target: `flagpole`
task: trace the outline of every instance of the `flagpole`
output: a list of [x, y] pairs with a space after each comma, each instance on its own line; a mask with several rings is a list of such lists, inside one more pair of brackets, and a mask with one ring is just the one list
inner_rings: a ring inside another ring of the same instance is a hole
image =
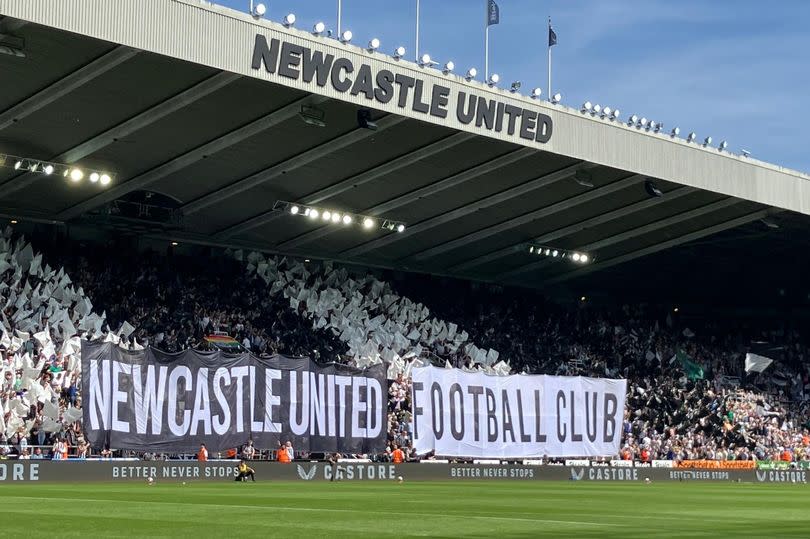
[[342, 6], [342, 0], [337, 0], [337, 35], [338, 39], [340, 38], [341, 34], [341, 28]]
[[419, 55], [420, 41], [420, 0], [416, 0], [416, 44], [415, 46], [416, 58], [417, 63], [420, 59]]
[[488, 68], [489, 58], [488, 59], [489, 53], [489, 0], [485, 0], [485, 82], [489, 77], [489, 72]]
[[[548, 42], [548, 75], [547, 98], [550, 102], [552, 95], [552, 47], [550, 42]], [[551, 25], [551, 20], [550, 16], [548, 20], [549, 35], [550, 37]]]

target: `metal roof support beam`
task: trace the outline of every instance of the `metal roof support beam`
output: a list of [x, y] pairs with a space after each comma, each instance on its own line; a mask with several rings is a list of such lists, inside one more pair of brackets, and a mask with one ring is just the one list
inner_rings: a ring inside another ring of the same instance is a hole
[[[242, 193], [261, 184], [280, 178], [285, 173], [305, 166], [322, 158], [331, 153], [342, 149], [364, 140], [376, 134], [376, 132], [365, 128], [356, 128], [333, 139], [325, 142], [284, 161], [252, 175], [241, 179], [229, 185], [209, 193], [185, 205], [180, 209], [187, 215], [198, 212], [214, 204]], [[388, 129], [406, 121], [407, 117], [389, 115], [377, 121], [378, 131]]]
[[101, 56], [67, 76], [49, 85], [35, 94], [0, 114], [0, 131], [8, 127], [54, 102], [80, 87], [90, 82], [138, 54], [140, 51], [126, 47], [119, 46]]
[[[444, 190], [454, 187], [478, 177], [519, 161], [534, 154], [535, 150], [523, 148], [498, 157], [436, 182], [399, 196], [380, 204], [362, 211], [363, 214], [376, 217], [412, 203], [422, 198], [433, 195]], [[279, 245], [280, 248], [291, 248], [314, 241], [334, 231], [334, 227], [325, 226], [292, 239]]]
[[609, 195], [631, 186], [637, 182], [642, 176], [633, 175], [628, 177], [545, 207], [491, 226], [486, 228], [425, 250], [405, 258], [417, 261], [424, 260], [487, 238], [499, 233], [506, 231], [572, 208], [579, 204], [585, 203], [600, 197]]
[[[117, 185], [85, 201], [64, 210], [57, 215], [57, 219], [69, 220], [97, 207], [112, 201], [133, 191], [147, 187], [172, 174], [187, 167], [203, 158], [207, 155], [214, 154], [241, 142], [293, 117], [297, 114], [301, 105], [312, 102], [310, 95], [296, 100], [250, 123], [213, 140], [127, 181]], [[321, 102], [327, 98], [315, 98], [315, 102]]]
[[553, 231], [524, 242], [515, 244], [472, 259], [448, 268], [452, 272], [462, 272], [481, 265], [501, 258], [510, 255], [523, 248], [526, 243], [544, 243], [551, 242], [592, 227], [598, 226], [636, 212], [644, 210], [666, 201], [671, 201], [693, 193], [698, 190], [690, 187], [681, 187], [666, 193], [664, 198], [649, 198], [573, 224]]
[[[155, 106], [51, 159], [51, 161], [71, 164], [92, 154], [122, 138], [126, 137], [207, 96], [239, 78], [236, 74], [221, 72], [204, 80]], [[41, 175], [28, 173], [14, 178], [8, 182], [6, 187], [0, 192], [0, 196], [4, 197], [29, 186], [42, 176]]]
[[[589, 244], [576, 249], [590, 254], [595, 250], [613, 245], [684, 222], [727, 208], [739, 203], [740, 199], [731, 197], [662, 219]], [[544, 267], [552, 263], [547, 259], [542, 259], [514, 269], [498, 276], [499, 279], [510, 278], [523, 273]]]
[[[423, 147], [366, 171], [314, 192], [295, 202], [306, 204], [317, 204], [363, 184], [373, 181], [393, 172], [471, 139], [473, 135], [462, 133], [457, 133]], [[270, 210], [257, 215], [220, 231], [215, 236], [219, 238], [226, 238], [272, 222], [280, 218], [281, 213]], [[321, 233], [321, 237], [329, 233], [333, 229], [327, 226], [316, 230], [311, 233]]]
[[607, 260], [596, 263], [547, 280], [543, 284], [555, 284], [588, 274], [594, 271], [604, 269], [673, 247], [733, 228], [761, 219], [767, 216], [782, 211], [770, 208], [761, 210], [703, 229], [660, 243]]
[[345, 256], [354, 256], [365, 253], [373, 249], [385, 246], [404, 239], [416, 234], [421, 233], [446, 223], [471, 214], [475, 212], [510, 200], [527, 194], [540, 188], [545, 187], [569, 177], [578, 170], [585, 167], [586, 163], [580, 162], [556, 171], [536, 178], [524, 183], [436, 216], [416, 224], [408, 226], [404, 232], [391, 234], [381, 237], [340, 253]]

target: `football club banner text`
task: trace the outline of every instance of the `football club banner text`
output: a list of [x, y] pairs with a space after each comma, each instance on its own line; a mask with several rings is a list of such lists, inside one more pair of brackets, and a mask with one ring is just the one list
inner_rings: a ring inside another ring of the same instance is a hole
[[451, 369], [425, 367], [413, 369], [413, 431], [414, 446], [420, 455], [434, 450], [437, 455], [472, 457], [574, 457], [609, 456], [618, 454], [625, 403], [626, 380], [619, 380], [573, 377], [515, 375], [502, 377]]

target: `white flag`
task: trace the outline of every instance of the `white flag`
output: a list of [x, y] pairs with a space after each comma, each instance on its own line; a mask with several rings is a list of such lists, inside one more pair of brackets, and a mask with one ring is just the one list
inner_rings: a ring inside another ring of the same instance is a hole
[[769, 358], [755, 354], [747, 353], [745, 359], [745, 372], [756, 372], [760, 373], [767, 369], [772, 364], [773, 360]]

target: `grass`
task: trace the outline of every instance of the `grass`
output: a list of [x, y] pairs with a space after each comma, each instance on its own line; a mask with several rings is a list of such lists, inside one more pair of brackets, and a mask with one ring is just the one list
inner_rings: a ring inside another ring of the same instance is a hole
[[6, 537], [285, 537], [350, 537], [355, 538], [412, 537], [702, 537], [810, 537], [810, 491], [806, 485], [787, 485], [712, 483], [676, 483], [630, 484], [571, 482], [431, 482], [379, 483], [365, 482], [317, 483], [260, 481], [256, 483], [159, 483], [151, 487], [144, 483], [59, 485], [0, 484], [0, 521]]

